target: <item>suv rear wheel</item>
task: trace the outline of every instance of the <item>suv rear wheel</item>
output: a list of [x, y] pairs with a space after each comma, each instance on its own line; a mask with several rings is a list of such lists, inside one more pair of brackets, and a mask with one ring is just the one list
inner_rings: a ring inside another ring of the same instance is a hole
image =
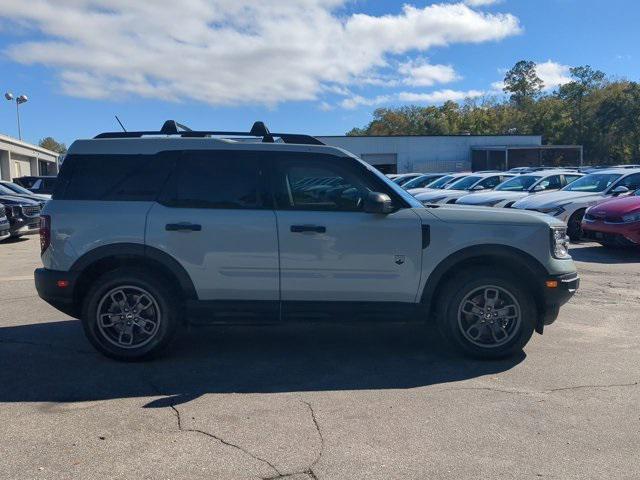
[[169, 291], [155, 278], [143, 270], [127, 269], [118, 269], [99, 277], [94, 283], [85, 299], [82, 318], [83, 327], [90, 342], [104, 355], [118, 360], [131, 361], [146, 359], [158, 354], [168, 345], [175, 334], [178, 323], [178, 311], [176, 303]]
[[513, 276], [506, 272], [492, 271], [488, 268], [474, 268], [456, 276], [445, 285], [439, 300], [440, 311], [438, 317], [439, 327], [444, 337], [457, 349], [468, 355], [481, 358], [499, 358], [509, 356], [521, 351], [533, 334], [536, 318], [536, 308], [530, 292]]

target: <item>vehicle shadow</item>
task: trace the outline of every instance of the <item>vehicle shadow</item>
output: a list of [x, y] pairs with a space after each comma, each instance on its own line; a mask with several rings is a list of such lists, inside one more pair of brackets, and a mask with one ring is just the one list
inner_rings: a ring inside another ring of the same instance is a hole
[[443, 347], [440, 338], [424, 326], [403, 324], [367, 324], [355, 326], [305, 325], [258, 327], [211, 327], [182, 332], [169, 353], [159, 359], [142, 363], [121, 363], [107, 359], [95, 352], [85, 339], [79, 321], [56, 322], [0, 328], [0, 363], [6, 367], [0, 370], [0, 402], [74, 402], [145, 396], [162, 396], [148, 404], [149, 409], [184, 403], [207, 393], [251, 393], [375, 389], [404, 389], [451, 382], [507, 371], [525, 359], [525, 353], [502, 361], [479, 361], [458, 357]]
[[19, 237], [10, 237], [3, 241], [1, 242], [4, 244], [9, 244], [22, 243], [29, 240], [29, 236], [21, 236]]
[[584, 262], [610, 264], [640, 263], [640, 248], [635, 248], [631, 247], [625, 248], [609, 248], [598, 245], [584, 246], [578, 248], [570, 248], [570, 254], [574, 260], [580, 262]]

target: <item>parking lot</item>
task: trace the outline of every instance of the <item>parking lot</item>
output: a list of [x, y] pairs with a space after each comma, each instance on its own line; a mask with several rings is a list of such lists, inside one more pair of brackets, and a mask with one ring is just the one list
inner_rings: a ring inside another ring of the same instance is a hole
[[31, 274], [39, 262], [37, 237], [0, 244], [0, 478], [122, 478], [177, 479], [222, 478], [365, 479], [554, 478], [638, 478], [640, 474], [640, 310], [640, 252], [612, 251], [587, 242], [571, 249], [583, 282], [580, 290], [542, 337], [536, 335], [521, 357], [498, 362], [481, 362], [455, 357], [442, 348], [437, 336], [427, 327], [400, 325], [210, 328], [182, 333], [168, 356], [150, 363], [126, 364], [107, 360], [92, 349], [78, 324], [38, 299]]

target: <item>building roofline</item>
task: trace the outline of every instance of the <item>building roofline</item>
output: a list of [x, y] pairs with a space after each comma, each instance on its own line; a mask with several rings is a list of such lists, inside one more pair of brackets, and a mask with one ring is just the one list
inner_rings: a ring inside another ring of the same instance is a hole
[[20, 140], [13, 137], [2, 134], [0, 134], [0, 142], [3, 142], [15, 145], [24, 148], [32, 150], [37, 151], [44, 154], [56, 157], [60, 156], [60, 154], [56, 152], [46, 149], [37, 145], [34, 145]]

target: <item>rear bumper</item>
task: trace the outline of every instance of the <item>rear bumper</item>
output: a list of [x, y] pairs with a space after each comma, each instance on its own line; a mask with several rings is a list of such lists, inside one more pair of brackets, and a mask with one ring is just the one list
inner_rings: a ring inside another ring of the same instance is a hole
[[77, 306], [75, 302], [74, 292], [78, 276], [76, 272], [50, 270], [43, 268], [37, 268], [34, 273], [35, 285], [39, 296], [48, 303], [64, 313], [74, 317], [78, 316]]
[[[576, 272], [567, 274], [551, 276], [547, 279], [543, 292], [544, 310], [543, 314], [536, 329], [538, 333], [542, 333], [543, 327], [552, 324], [558, 317], [560, 307], [568, 302], [576, 292], [579, 287], [580, 281], [578, 274]], [[550, 286], [555, 284], [557, 286]]]

